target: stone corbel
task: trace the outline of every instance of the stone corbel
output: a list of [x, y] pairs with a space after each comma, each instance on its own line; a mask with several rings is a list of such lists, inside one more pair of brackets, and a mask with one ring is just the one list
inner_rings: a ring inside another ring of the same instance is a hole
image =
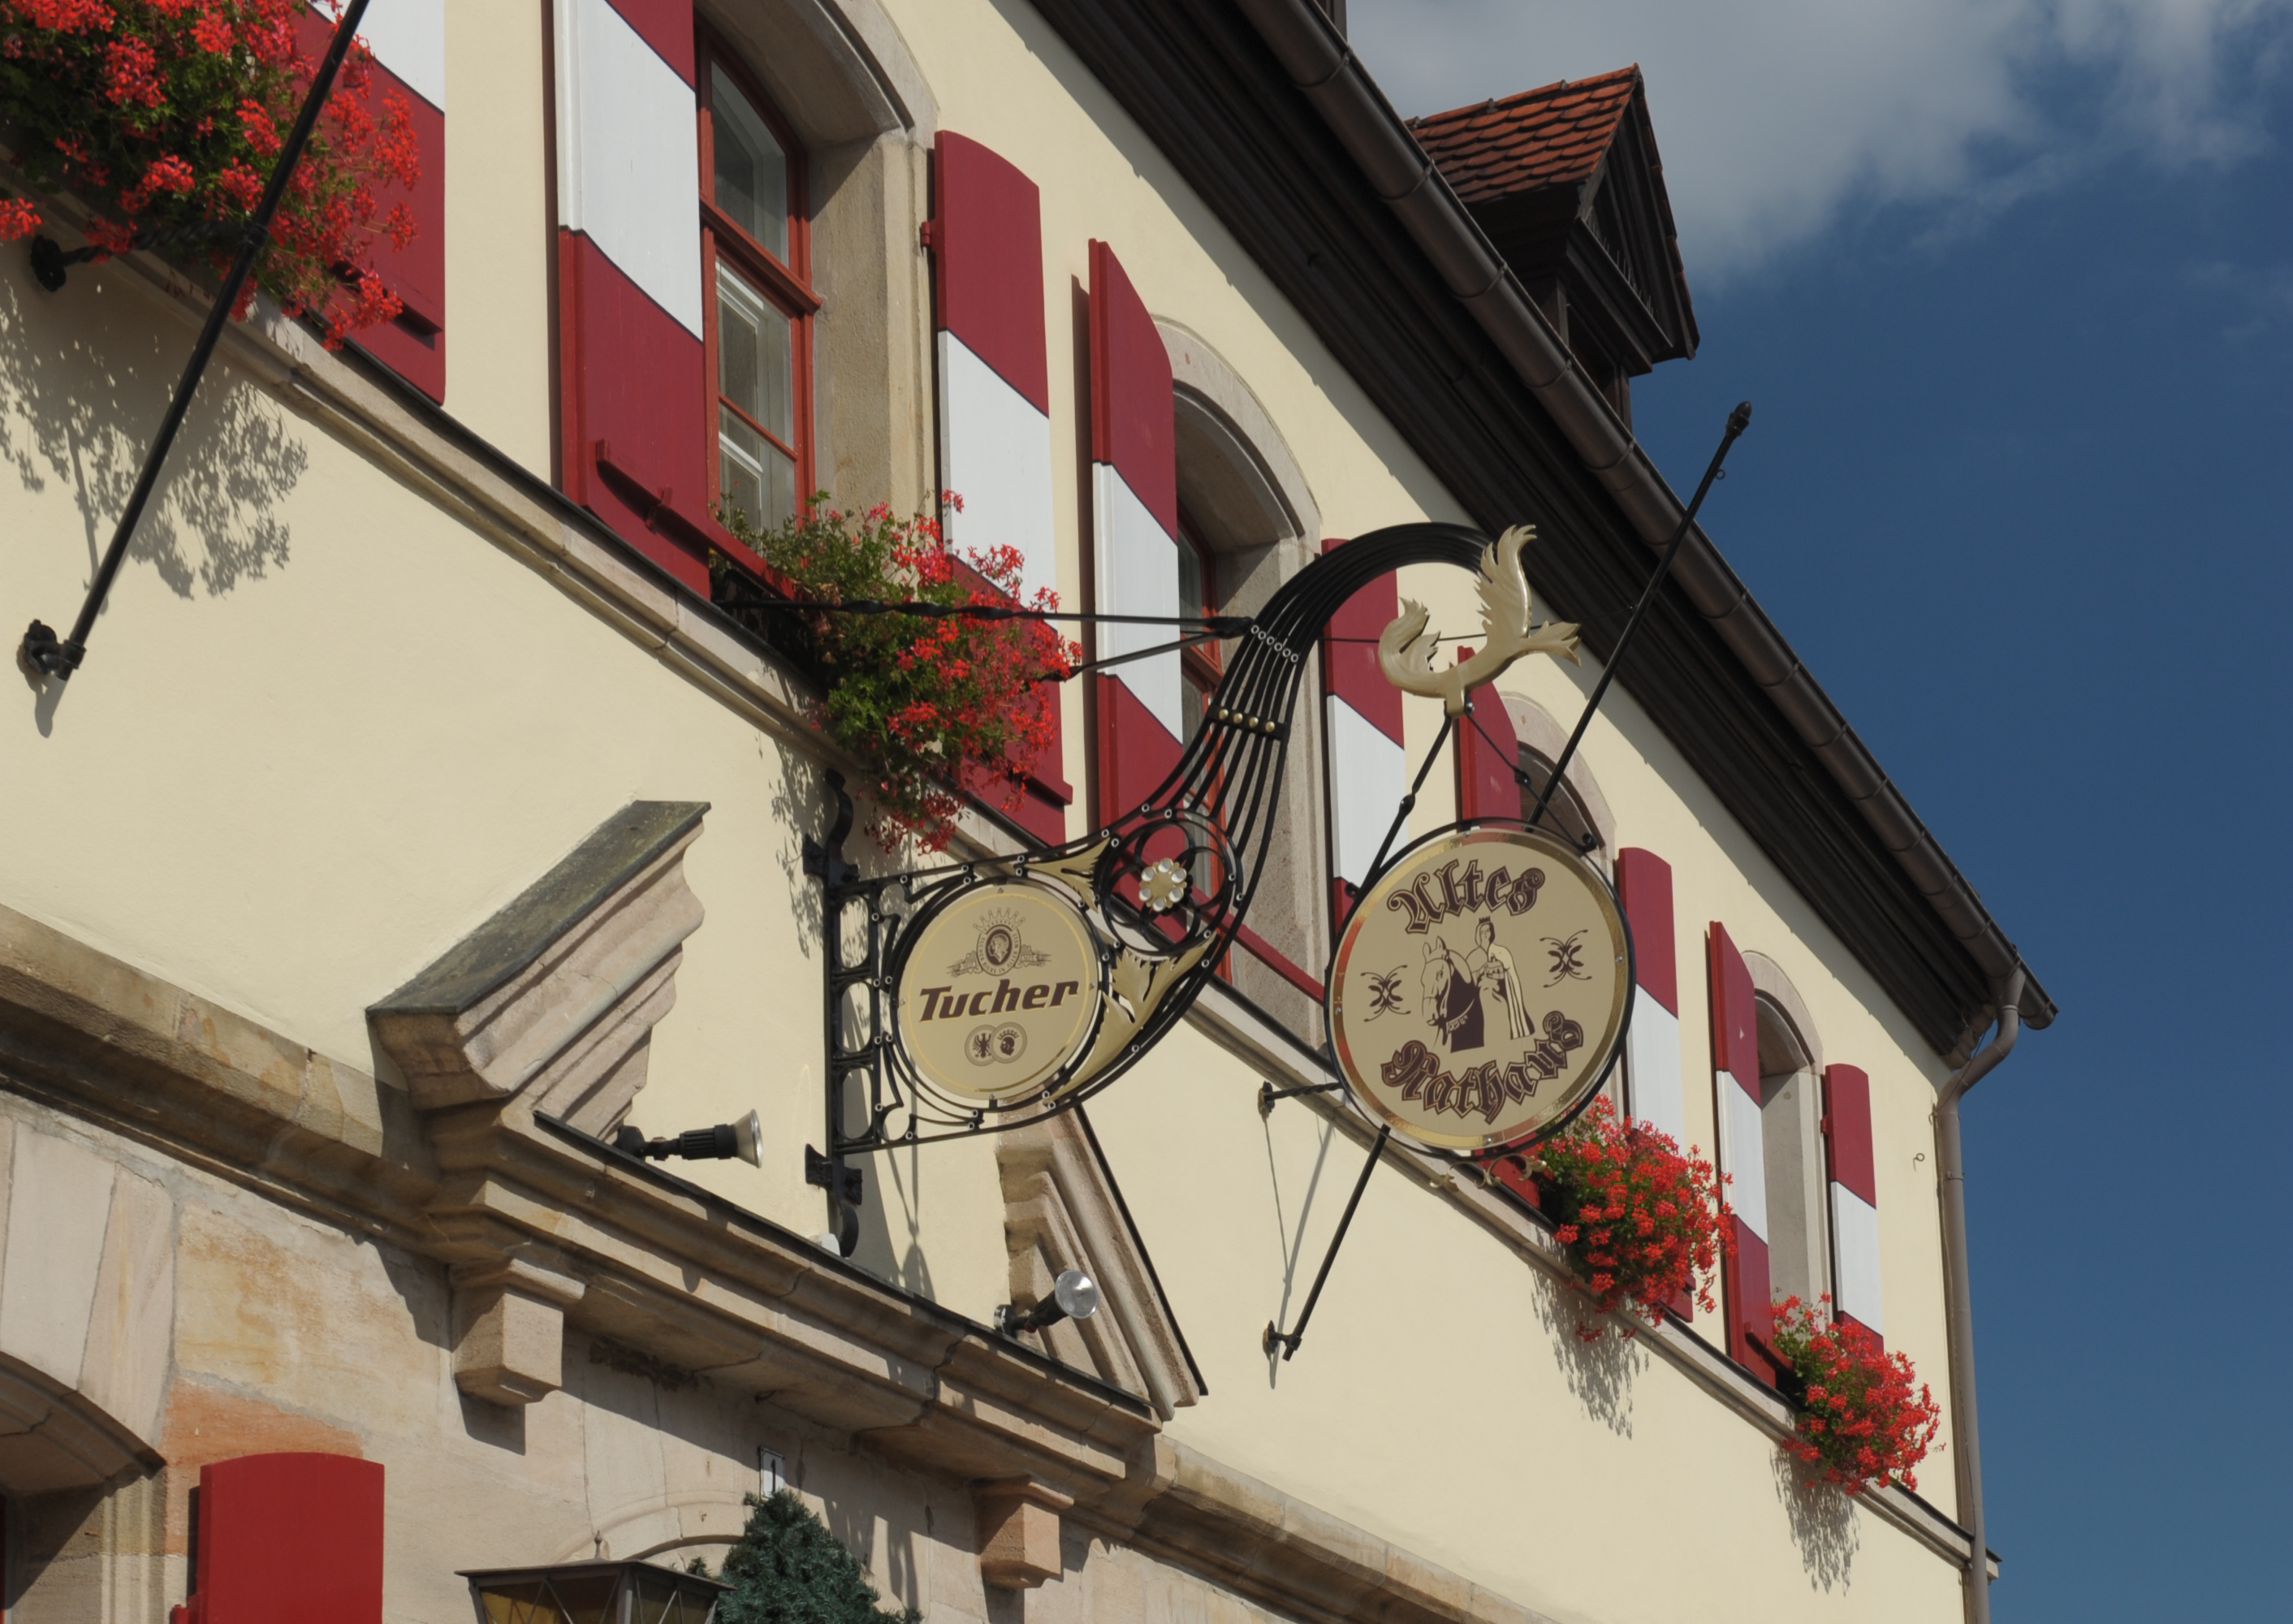
[[565, 1315], [585, 1295], [585, 1283], [568, 1271], [555, 1253], [538, 1246], [521, 1246], [506, 1255], [458, 1263], [450, 1271], [453, 1295], [454, 1372], [458, 1387], [469, 1395], [506, 1407], [533, 1403], [562, 1386]]
[[1072, 1498], [1026, 1476], [985, 1480], [973, 1485], [982, 1579], [989, 1587], [1030, 1590], [1061, 1574], [1061, 1516], [1074, 1503]]
[[608, 820], [551, 871], [409, 982], [368, 1011], [376, 1038], [402, 1071], [415, 1104], [421, 1111], [521, 1095], [531, 1108], [603, 1137], [618, 1124], [645, 1080], [651, 1031], [672, 1009], [682, 941], [702, 922], [703, 910], [683, 876], [683, 854], [700, 832], [707, 803], [638, 802]]

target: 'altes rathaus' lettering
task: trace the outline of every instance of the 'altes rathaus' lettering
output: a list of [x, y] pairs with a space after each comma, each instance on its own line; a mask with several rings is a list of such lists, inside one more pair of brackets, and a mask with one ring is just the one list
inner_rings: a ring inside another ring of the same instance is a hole
[[1407, 933], [1422, 934], [1445, 917], [1503, 909], [1516, 917], [1532, 909], [1546, 877], [1543, 869], [1531, 867], [1517, 877], [1501, 865], [1484, 879], [1478, 858], [1462, 862], [1454, 858], [1436, 871], [1422, 872], [1409, 889], [1393, 891], [1386, 898], [1387, 908], [1408, 914]]
[[1409, 1040], [1380, 1067], [1380, 1081], [1406, 1100], [1418, 1101], [1424, 1109], [1437, 1116], [1452, 1112], [1461, 1117], [1478, 1114], [1492, 1125], [1509, 1101], [1521, 1103], [1535, 1098], [1540, 1084], [1556, 1077], [1568, 1068], [1570, 1053], [1584, 1045], [1583, 1026], [1555, 1010], [1545, 1016], [1543, 1037], [1511, 1064], [1493, 1061], [1454, 1074], [1443, 1069], [1438, 1058], [1421, 1041]]

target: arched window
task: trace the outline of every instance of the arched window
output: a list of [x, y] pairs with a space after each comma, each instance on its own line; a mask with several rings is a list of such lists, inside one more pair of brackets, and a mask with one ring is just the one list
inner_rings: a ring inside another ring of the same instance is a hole
[[712, 426], [713, 485], [721, 506], [764, 529], [788, 518], [811, 490], [811, 400], [812, 318], [821, 303], [811, 289], [805, 155], [784, 120], [755, 81], [705, 28], [699, 33], [702, 263], [706, 284], [707, 408]]
[[1830, 1276], [1821, 1140], [1820, 1063], [1803, 1003], [1778, 969], [1761, 954], [1746, 954], [1754, 984], [1761, 1088], [1761, 1117], [1770, 1286], [1777, 1299], [1791, 1294], [1810, 1303], [1829, 1287]]
[[[1564, 779], [1547, 802], [1540, 825], [1600, 860], [1601, 839], [1591, 815], [1571, 783]], [[1521, 815], [1525, 820], [1534, 809], [1552, 778], [1552, 764], [1543, 753], [1522, 743], [1519, 748], [1519, 764], [1525, 781], [1521, 792]]]
[[[1222, 605], [1218, 558], [1204, 537], [1201, 523], [1194, 518], [1182, 499], [1179, 508], [1179, 613], [1187, 616], [1206, 616], [1219, 613]], [[1181, 659], [1183, 743], [1190, 744], [1199, 729], [1223, 670], [1219, 643], [1209, 640], [1183, 650]]]
[[[1583, 752], [1572, 758], [1568, 772], [1548, 804], [1542, 825], [1586, 851], [1595, 864], [1607, 870], [1615, 864], [1616, 827], [1612, 813]], [[1521, 786], [1521, 815], [1525, 819], [1552, 778], [1552, 762], [1566, 747], [1567, 730], [1540, 703], [1511, 692], [1502, 694], [1508, 719], [1517, 743], [1519, 775], [1527, 781]]]

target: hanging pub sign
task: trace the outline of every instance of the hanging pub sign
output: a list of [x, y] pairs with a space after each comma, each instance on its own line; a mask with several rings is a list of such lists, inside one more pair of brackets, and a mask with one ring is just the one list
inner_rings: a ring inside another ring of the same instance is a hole
[[908, 1060], [926, 1081], [954, 1096], [1005, 1107], [1041, 1094], [1067, 1074], [1098, 1026], [1103, 997], [1104, 962], [1091, 929], [1077, 905], [1044, 883], [1013, 880], [960, 890], [919, 924], [897, 984], [896, 1022]]
[[1522, 1143], [1565, 1122], [1601, 1082], [1622, 1041], [1633, 984], [1628, 930], [1610, 887], [1578, 851], [1543, 831], [1497, 823], [1439, 832], [1406, 850], [1364, 892], [1348, 920], [1327, 985], [1334, 1052], [1348, 1086], [1368, 1113], [1420, 1145], [1479, 1155]]

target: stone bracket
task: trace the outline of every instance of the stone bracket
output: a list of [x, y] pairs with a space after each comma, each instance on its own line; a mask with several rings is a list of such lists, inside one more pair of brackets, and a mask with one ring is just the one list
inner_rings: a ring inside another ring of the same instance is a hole
[[505, 1406], [531, 1404], [562, 1386], [565, 1315], [586, 1295], [586, 1286], [551, 1249], [528, 1245], [503, 1256], [455, 1264], [450, 1271], [453, 1290], [454, 1375], [458, 1386], [471, 1396]]
[[988, 1587], [1005, 1589], [1030, 1589], [1061, 1576], [1061, 1514], [1074, 1505], [1073, 1498], [1025, 1476], [979, 1481], [973, 1485], [982, 1579]]

